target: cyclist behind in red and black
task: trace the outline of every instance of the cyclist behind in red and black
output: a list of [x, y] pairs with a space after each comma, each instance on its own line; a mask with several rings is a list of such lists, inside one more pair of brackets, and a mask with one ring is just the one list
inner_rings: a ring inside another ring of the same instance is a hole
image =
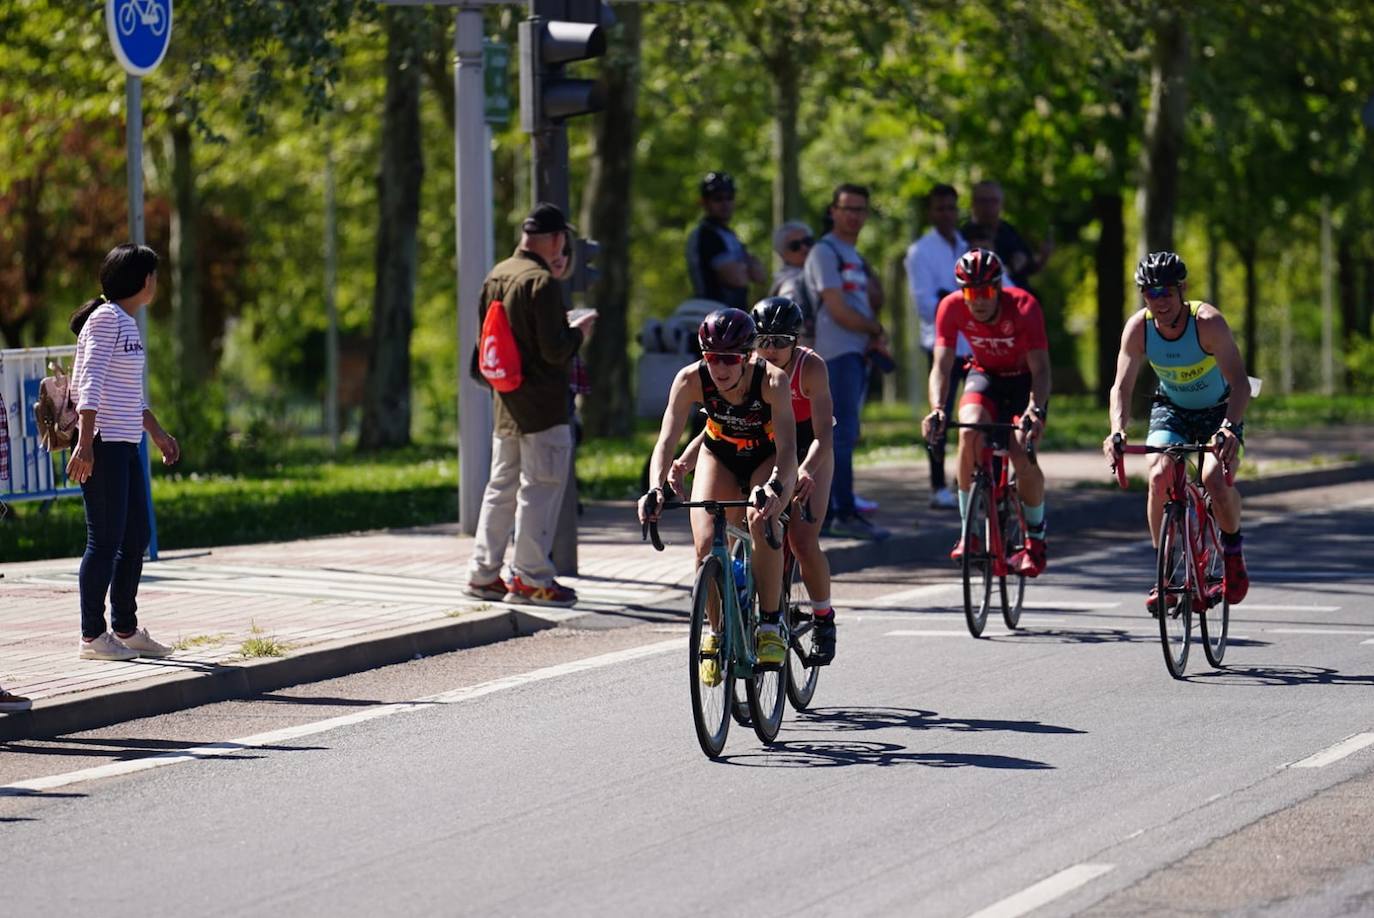
[[[1051, 368], [1043, 312], [1035, 297], [1019, 287], [1002, 287], [1003, 266], [998, 256], [989, 249], [972, 249], [961, 257], [954, 270], [960, 290], [943, 297], [937, 309], [934, 366], [929, 383], [930, 414], [923, 420], [922, 431], [927, 440], [941, 433], [947, 420], [943, 411], [960, 332], [971, 346], [970, 366], [957, 411], [960, 423], [1020, 423], [1022, 417], [1029, 419], [1029, 431], [1019, 431], [1007, 442], [1028, 529], [1027, 547], [1010, 560], [1015, 570], [1028, 577], [1038, 576], [1046, 567], [1044, 474], [1028, 457], [1024, 445], [1043, 433], [1051, 384]], [[981, 449], [981, 433], [960, 428], [958, 482], [961, 519], [967, 516], [974, 471]], [[961, 538], [951, 553], [952, 560], [961, 559], [964, 548]]]
[[[790, 382], [791, 403], [795, 419], [798, 468], [794, 502], [809, 502], [811, 520], [794, 508], [788, 527], [788, 542], [798, 561], [815, 616], [814, 642], [809, 660], [820, 666], [834, 661], [836, 635], [834, 610], [830, 602], [831, 581], [828, 560], [821, 549], [819, 539], [828, 504], [834, 468], [833, 441], [833, 406], [826, 363], [816, 352], [797, 343], [806, 323], [802, 308], [788, 296], [772, 296], [759, 301], [751, 311], [759, 335], [755, 344], [756, 354], [785, 372]], [[699, 462], [699, 452], [707, 436], [704, 432], [672, 463], [669, 482], [679, 492], [686, 476]]]
[[[1244, 416], [1251, 394], [1248, 375], [1233, 334], [1223, 314], [1209, 303], [1185, 300], [1187, 269], [1179, 255], [1168, 251], [1149, 253], [1137, 266], [1135, 280], [1145, 307], [1129, 318], [1123, 330], [1115, 382], [1110, 394], [1109, 420], [1112, 432], [1102, 445], [1109, 462], [1116, 462], [1116, 440], [1125, 443], [1131, 396], [1140, 367], [1149, 362], [1156, 374], [1159, 385], [1152, 401], [1146, 446], [1211, 442], [1215, 453], [1204, 458], [1202, 480], [1221, 532], [1225, 565], [1223, 587], [1228, 603], [1239, 604], [1248, 593], [1248, 574], [1244, 560], [1241, 530], [1242, 501], [1238, 489], [1226, 481], [1225, 468], [1236, 469], [1243, 448]], [[1147, 513], [1153, 543], [1158, 546], [1165, 504], [1172, 479], [1172, 460], [1163, 453], [1149, 456], [1150, 482]], [[1146, 608], [1155, 613], [1157, 587], [1152, 587]]]
[[[742, 310], [728, 308], [709, 313], [698, 330], [703, 358], [679, 371], [672, 384], [659, 436], [650, 460], [650, 481], [667, 483], [673, 451], [697, 402], [703, 404], [707, 419], [706, 440], [693, 483], [692, 500], [729, 500], [765, 498], [763, 507], [729, 511], [736, 523], [746, 515], [752, 538], [752, 562], [762, 621], [756, 639], [756, 654], [763, 664], [782, 664], [788, 649], [779, 629], [782, 576], [782, 551], [767, 545], [764, 521], [775, 519], [791, 495], [797, 477], [796, 432], [787, 373], [751, 355], [757, 334], [753, 318]], [[692, 509], [691, 518], [697, 564], [710, 554], [714, 532], [713, 518], [703, 509]], [[650, 490], [639, 502], [640, 522], [657, 520], [664, 496], [672, 496], [664, 484]], [[719, 633], [718, 609], [711, 622], [713, 632]]]

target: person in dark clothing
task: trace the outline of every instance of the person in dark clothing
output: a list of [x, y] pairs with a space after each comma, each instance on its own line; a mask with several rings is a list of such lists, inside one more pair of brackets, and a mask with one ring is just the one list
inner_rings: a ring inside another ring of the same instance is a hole
[[735, 185], [731, 176], [724, 172], [710, 172], [702, 179], [700, 190], [704, 216], [689, 235], [686, 250], [687, 268], [695, 297], [714, 301], [743, 310], [748, 305], [749, 283], [763, 284], [767, 276], [763, 264], [747, 250], [729, 226], [735, 207]]
[[1034, 292], [1030, 285], [1030, 277], [1045, 267], [1053, 250], [1053, 244], [1048, 239], [1042, 243], [1038, 252], [1034, 252], [1013, 225], [1002, 220], [1003, 193], [999, 182], [988, 180], [974, 184], [972, 195], [972, 219], [961, 228], [961, 234], [971, 243], [972, 236], [991, 236], [991, 246], [1006, 267], [1012, 285]]

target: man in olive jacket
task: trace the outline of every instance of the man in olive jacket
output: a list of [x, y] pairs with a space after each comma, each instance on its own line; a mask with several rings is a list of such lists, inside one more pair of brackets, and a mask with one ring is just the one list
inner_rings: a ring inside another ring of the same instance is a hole
[[[514, 391], [495, 393], [493, 446], [489, 480], [483, 496], [466, 593], [480, 598], [554, 606], [572, 606], [577, 593], [555, 582], [550, 554], [563, 493], [569, 476], [573, 443], [569, 417], [569, 365], [594, 324], [594, 313], [569, 323], [554, 266], [562, 266], [572, 231], [559, 207], [541, 202], [523, 221], [521, 242], [513, 256], [495, 266], [485, 279], [481, 298], [483, 318], [495, 302], [504, 308], [521, 360], [522, 382]], [[516, 544], [509, 584], [499, 576], [513, 531]]]

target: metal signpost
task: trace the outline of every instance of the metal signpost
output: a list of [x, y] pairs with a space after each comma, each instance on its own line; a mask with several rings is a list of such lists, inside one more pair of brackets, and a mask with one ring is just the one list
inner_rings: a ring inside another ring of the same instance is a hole
[[[108, 34], [116, 58], [126, 72], [126, 136], [130, 239], [134, 244], [145, 245], [144, 206], [142, 162], [142, 123], [141, 78], [155, 70], [166, 54], [172, 32], [173, 0], [106, 0], [105, 15]], [[150, 532], [149, 555], [153, 561], [158, 557], [157, 529], [152, 498], [148, 438], [145, 433], [139, 447], [145, 476]], [[147, 308], [137, 315], [140, 336], [147, 342]], [[145, 363], [144, 387], [146, 392], [147, 372]]]

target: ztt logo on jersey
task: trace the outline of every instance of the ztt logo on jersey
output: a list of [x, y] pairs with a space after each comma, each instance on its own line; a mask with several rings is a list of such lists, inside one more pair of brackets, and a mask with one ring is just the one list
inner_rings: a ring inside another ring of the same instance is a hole
[[1015, 344], [1015, 336], [1001, 337], [994, 337], [974, 335], [967, 332], [965, 333], [972, 347], [996, 353], [1003, 353], [1010, 352]]

